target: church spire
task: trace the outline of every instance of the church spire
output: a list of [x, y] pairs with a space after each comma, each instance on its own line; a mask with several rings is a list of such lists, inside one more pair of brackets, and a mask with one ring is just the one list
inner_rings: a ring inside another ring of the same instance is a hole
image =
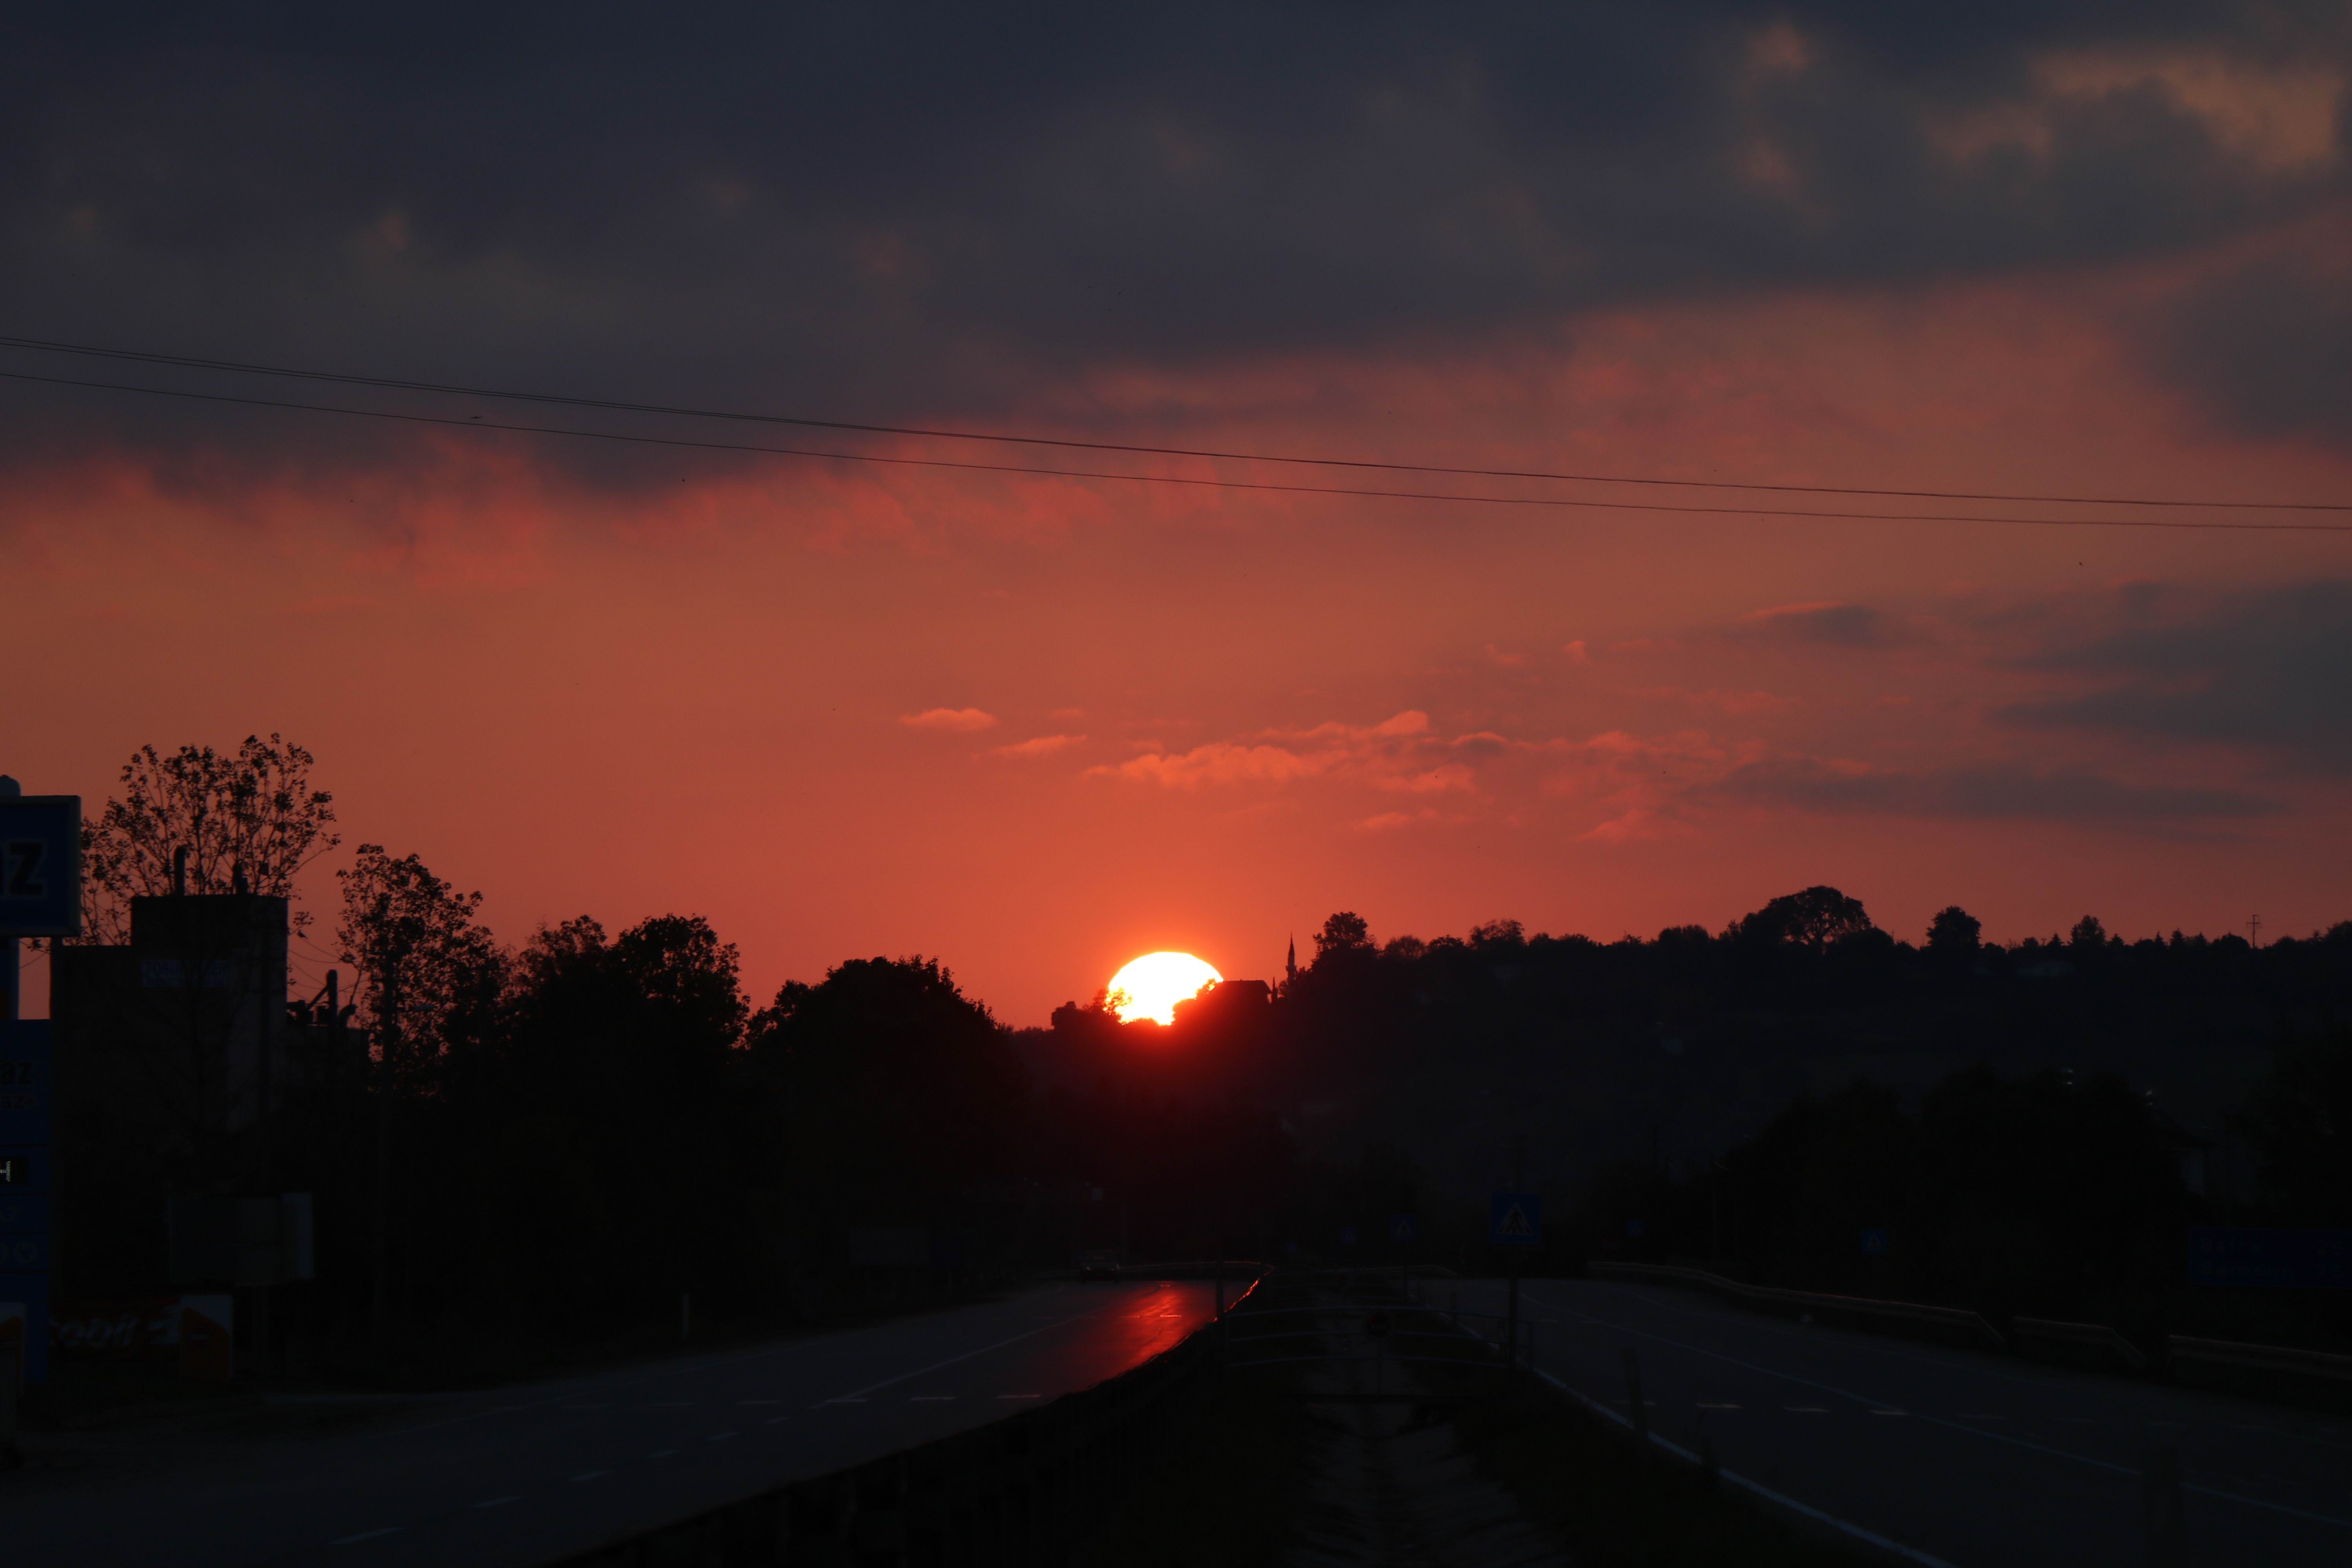
[[1290, 939], [1286, 965], [1286, 983], [1295, 983], [1297, 972], [1296, 960], [1297, 952], [1294, 933]]

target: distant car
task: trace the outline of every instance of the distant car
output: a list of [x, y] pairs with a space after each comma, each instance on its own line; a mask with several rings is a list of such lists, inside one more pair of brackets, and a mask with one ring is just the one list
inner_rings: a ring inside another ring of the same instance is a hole
[[1099, 1280], [1118, 1281], [1122, 1276], [1120, 1261], [1115, 1250], [1097, 1249], [1080, 1252], [1077, 1258], [1078, 1278], [1082, 1280]]

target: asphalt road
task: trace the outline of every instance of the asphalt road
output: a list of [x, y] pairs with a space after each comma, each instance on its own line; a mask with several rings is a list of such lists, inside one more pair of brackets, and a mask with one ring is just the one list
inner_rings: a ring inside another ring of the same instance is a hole
[[425, 1563], [520, 1568], [753, 1493], [783, 1479], [818, 1474], [960, 1430], [1098, 1382], [1178, 1342], [1208, 1314], [1207, 1283], [1071, 1284], [1037, 1288], [1008, 1300], [824, 1335], [503, 1389], [484, 1395], [383, 1407], [339, 1435], [179, 1441], [91, 1440], [35, 1469], [0, 1478], [0, 1562], [11, 1568], [67, 1564], [216, 1565]]
[[[1966, 1568], [2099, 1568], [2148, 1562], [2141, 1474], [2152, 1449], [2175, 1452], [2183, 1486], [2189, 1563], [2286, 1565], [2352, 1563], [2352, 1420], [2154, 1384], [2057, 1370], [1989, 1353], [1953, 1350], [1748, 1314], [1692, 1291], [1594, 1281], [1533, 1281], [1521, 1285], [1522, 1319], [1533, 1324], [1535, 1363], [1567, 1385], [1622, 1413], [1629, 1408], [1622, 1352], [1635, 1350], [1652, 1429], [1692, 1450], [1705, 1434], [1723, 1468], [1932, 1560]], [[1502, 1311], [1504, 1286], [1482, 1280], [1457, 1288], [1464, 1311]], [[1423, 1292], [1444, 1305], [1447, 1286]]]

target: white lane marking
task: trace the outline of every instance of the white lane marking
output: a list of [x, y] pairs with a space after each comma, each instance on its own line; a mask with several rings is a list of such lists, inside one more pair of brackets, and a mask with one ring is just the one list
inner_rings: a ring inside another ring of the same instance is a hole
[[738, 1400], [738, 1405], [741, 1406], [763, 1406], [779, 1405], [782, 1401], [771, 1398]]
[[[674, 1374], [685, 1364], [700, 1373], [764, 1357], [783, 1357], [812, 1351], [838, 1352], [845, 1342], [901, 1331], [902, 1322], [886, 1321], [863, 1329], [756, 1346], [742, 1351], [657, 1366], [630, 1377], [600, 1380], [602, 1386], [618, 1390]], [[499, 1406], [492, 1410], [478, 1410], [397, 1428], [388, 1428], [377, 1436], [384, 1437], [406, 1436], [450, 1425], [469, 1423], [490, 1414], [545, 1408], [574, 1395], [552, 1392], [544, 1398], [521, 1405]], [[1080, 1313], [1051, 1320], [1049, 1325], [1076, 1321], [1120, 1305], [1122, 1298], [1114, 1298]], [[991, 1345], [971, 1354], [978, 1354], [999, 1346]]]
[[1742, 1408], [1738, 1404], [1726, 1403], [1716, 1403], [1699, 1402], [1696, 1407], [1702, 1409], [1728, 1410], [1738, 1410]]
[[330, 1544], [335, 1546], [342, 1546], [354, 1544], [388, 1536], [398, 1532], [399, 1527], [384, 1527], [353, 1534], [333, 1541]]
[[569, 1405], [563, 1407], [567, 1412], [580, 1412], [602, 1410], [607, 1408], [607, 1405], [600, 1403]]
[[826, 1403], [845, 1403], [862, 1402], [864, 1396], [940, 1369], [967, 1361], [1045, 1331], [1047, 1328], [1059, 1326], [1098, 1314], [1119, 1303], [1115, 1300], [1009, 1337], [995, 1342], [874, 1384]]
[[519, 1495], [507, 1495], [478, 1502], [472, 1506], [478, 1510], [494, 1508], [520, 1500]]
[[694, 1401], [661, 1401], [654, 1403], [654, 1408], [691, 1408], [698, 1403]]
[[1043, 1398], [1040, 1394], [1005, 1394], [995, 1396], [1000, 1400], [1011, 1401], [1034, 1400]]
[[1954, 1419], [1961, 1421], [2000, 1421], [2007, 1418], [2003, 1415], [1992, 1413], [1970, 1412], [1956, 1413]]
[[955, 1396], [950, 1395], [916, 1395], [910, 1397], [909, 1402], [916, 1403], [931, 1403], [952, 1402]]
[[[1583, 1287], [1621, 1296], [1647, 1306], [1744, 1331], [1804, 1340], [1817, 1348], [1818, 1338], [1801, 1334], [1792, 1324], [1710, 1300], [1705, 1309], [1669, 1298], [1686, 1293], [1671, 1287], [1639, 1288], [1595, 1279]], [[1969, 1374], [2080, 1399], [2097, 1398], [2143, 1418], [2156, 1406], [2119, 1380], [2100, 1380], [2003, 1368], [1980, 1356], [1972, 1358], [1967, 1368]], [[1952, 1358], [1883, 1342], [1856, 1330], [1846, 1335], [1845, 1349], [1854, 1354], [1948, 1372], [1956, 1369]], [[2348, 1446], [2332, 1436], [2305, 1430], [2262, 1428], [2291, 1441], [2340, 1451]]]
[[1805, 1414], [1829, 1414], [1828, 1410], [1824, 1407], [1811, 1406], [1783, 1406], [1784, 1411], [1788, 1413]]
[[761, 1424], [768, 1426], [783, 1424], [791, 1418], [787, 1415], [780, 1415], [768, 1418]]
[[676, 1456], [677, 1450], [673, 1448], [652, 1451], [644, 1457], [648, 1460], [656, 1460]]
[[709, 1442], [715, 1442], [730, 1439], [739, 1435], [734, 1431], [730, 1430], [710, 1435], [706, 1440]]
[[610, 1472], [604, 1469], [593, 1469], [571, 1478], [572, 1484], [582, 1484], [603, 1477]]
[[1907, 1415], [1907, 1411], [1893, 1408], [1873, 1408], [1869, 1412], [1873, 1415], [1899, 1417]]
[[[1847, 1390], [1760, 1365], [1649, 1331], [1564, 1310], [1590, 1323], [1664, 1343], [1763, 1374], [1816, 1388], [1867, 1405], [1870, 1401]], [[1929, 1424], [2066, 1460], [2115, 1474], [2137, 1478], [2141, 1473], [2129, 1468], [1963, 1424], [1958, 1421], [1922, 1415], [1916, 1417]], [[2352, 1520], [2324, 1514], [2243, 1494], [2184, 1481], [2182, 1489], [2352, 1531]], [[2171, 1421], [2158, 1425], [2179, 1425]], [[1755, 1488], [1762, 1495], [1763, 1488]]]
[[[1954, 1568], [1953, 1564], [1799, 1501], [1732, 1471], [1717, 1469], [1719, 1479], [1924, 1568]], [[1551, 1374], [1538, 1371], [1537, 1374], [1599, 1415], [1630, 1428], [1630, 1418], [1578, 1392]], [[1653, 1431], [1649, 1440], [1690, 1463], [1700, 1463], [1699, 1457]]]
[[855, 1395], [848, 1395], [828, 1399], [811, 1405], [811, 1409], [822, 1409], [831, 1405], [861, 1405], [869, 1403], [866, 1397]]

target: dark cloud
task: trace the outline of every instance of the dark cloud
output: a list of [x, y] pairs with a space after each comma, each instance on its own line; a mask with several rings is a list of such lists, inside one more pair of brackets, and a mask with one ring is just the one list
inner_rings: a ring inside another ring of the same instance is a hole
[[[1083, 365], [1184, 361], [1497, 332], [1581, 308], [1759, 285], [1895, 281], [2154, 253], [2307, 212], [2335, 186], [2251, 159], [2156, 84], [2050, 96], [2033, 63], [2054, 52], [2206, 49], [2253, 61], [2346, 59], [2345, 26], [2330, 7], [2173, 5], [1526, 5], [1471, 8], [827, 6], [716, 12], [578, 7], [400, 9], [397, 21], [345, 21], [314, 8], [241, 7], [20, 20], [0, 68], [0, 266], [13, 329], [56, 336], [669, 399], [788, 404], [863, 417], [984, 413]], [[2031, 146], [1967, 141], [1971, 115], [2017, 112], [2032, 121]], [[121, 405], [48, 395], [50, 420], [131, 419]], [[182, 412], [225, 440], [264, 426]]]
[[1723, 798], [1834, 814], [1875, 814], [1951, 818], [2145, 825], [2252, 817], [2275, 810], [2271, 803], [2243, 791], [2137, 784], [2094, 773], [2042, 770], [2013, 763], [1970, 764], [1910, 772], [1839, 766], [1798, 757], [1744, 764], [1707, 792]]
[[2027, 662], [2032, 668], [2091, 678], [2100, 688], [2084, 695], [2010, 707], [2001, 716], [2020, 725], [2099, 730], [2166, 742], [2212, 742], [2258, 747], [2298, 767], [2336, 775], [2352, 771], [2352, 583], [2330, 580], [2198, 601], [2179, 593], [2143, 588], [2125, 596], [2119, 628], [2054, 649]]
[[1847, 604], [1819, 604], [1781, 606], [1757, 612], [1747, 617], [1742, 627], [1751, 635], [1761, 635], [1795, 642], [1843, 648], [1871, 648], [1883, 647], [1895, 640], [1896, 627], [1880, 612], [1869, 606]]
[[2201, 283], [2143, 322], [2144, 338], [2156, 368], [2176, 383], [2198, 395], [2240, 430], [2258, 435], [2314, 437], [2341, 444], [2352, 438], [2352, 256], [2345, 253], [2338, 249], [2263, 257]]

